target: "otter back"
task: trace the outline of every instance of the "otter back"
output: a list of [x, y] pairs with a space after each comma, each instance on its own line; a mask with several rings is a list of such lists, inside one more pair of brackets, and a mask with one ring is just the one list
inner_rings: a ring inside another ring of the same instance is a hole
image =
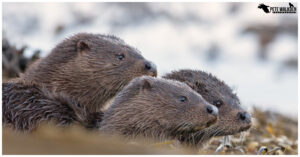
[[20, 130], [24, 130], [31, 131], [35, 129], [40, 123], [47, 121], [53, 121], [59, 125], [67, 125], [78, 119], [74, 111], [71, 107], [75, 102], [71, 99], [62, 94], [56, 94], [51, 92], [46, 89], [42, 89], [36, 85], [30, 84], [26, 85], [21, 83], [3, 83], [2, 86], [3, 91], [2, 100], [3, 105], [2, 106], [3, 124], [14, 128]]
[[75, 122], [79, 123], [87, 128], [97, 128], [99, 127], [98, 123], [102, 120], [103, 113], [101, 112], [88, 113], [83, 105], [74, 99], [62, 93], [54, 93], [44, 88], [34, 84], [27, 84], [18, 80], [19, 82], [2, 83], [3, 95], [2, 100], [3, 104], [2, 107], [3, 123], [5, 126], [9, 126], [15, 129], [22, 131], [32, 131], [36, 129], [41, 123], [46, 122], [52, 121], [58, 125], [69, 125]]

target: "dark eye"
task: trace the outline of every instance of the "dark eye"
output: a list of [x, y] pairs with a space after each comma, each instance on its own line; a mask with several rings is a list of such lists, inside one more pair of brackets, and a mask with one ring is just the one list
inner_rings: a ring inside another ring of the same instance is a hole
[[77, 105], [80, 109], [81, 107], [81, 105], [78, 101]]
[[224, 103], [220, 100], [218, 100], [214, 102], [214, 105], [218, 107], [218, 108], [222, 106], [223, 104]]
[[186, 102], [187, 100], [188, 99], [184, 96], [180, 96], [179, 99], [181, 102]]
[[125, 57], [124, 54], [118, 54], [117, 57], [119, 60], [124, 60]]

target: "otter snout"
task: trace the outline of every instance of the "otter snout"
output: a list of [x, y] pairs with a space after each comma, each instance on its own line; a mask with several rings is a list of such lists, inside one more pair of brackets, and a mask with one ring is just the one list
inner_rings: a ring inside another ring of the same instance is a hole
[[206, 112], [208, 113], [208, 117], [207, 118], [209, 119], [206, 125], [206, 127], [208, 127], [216, 123], [218, 118], [218, 111], [217, 107], [216, 107], [212, 105], [207, 105], [206, 108]]
[[149, 73], [150, 73], [151, 76], [155, 76], [156, 78], [157, 74], [157, 69], [155, 64], [149, 61], [145, 61], [144, 64], [144, 69]]
[[206, 111], [210, 114], [214, 116], [218, 116], [218, 109], [214, 106], [210, 105], [206, 107]]
[[240, 120], [241, 126], [239, 130], [240, 131], [244, 131], [248, 130], [251, 126], [252, 125], [251, 122], [251, 115], [249, 113], [245, 112], [240, 112], [237, 114], [238, 118], [239, 122]]
[[249, 113], [245, 112], [239, 112], [238, 115], [239, 120], [240, 120], [245, 123], [250, 124], [251, 124], [251, 115]]

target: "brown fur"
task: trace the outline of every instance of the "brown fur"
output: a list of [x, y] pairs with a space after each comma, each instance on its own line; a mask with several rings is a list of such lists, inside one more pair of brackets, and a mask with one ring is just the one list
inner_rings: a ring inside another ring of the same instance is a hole
[[[135, 79], [116, 96], [113, 103], [104, 114], [103, 120], [100, 125], [100, 130], [109, 133], [120, 134], [130, 138], [137, 137], [137, 136], [148, 137], [158, 139], [164, 139], [177, 138], [181, 136], [189, 135], [189, 133], [197, 131], [212, 125], [217, 119], [217, 108], [208, 103], [197, 93], [185, 84], [180, 82], [163, 79], [159, 79], [147, 76], [143, 76]], [[207, 108], [213, 109], [213, 113], [208, 113]], [[182, 100], [182, 96], [187, 97], [183, 103]]]
[[200, 144], [214, 136], [218, 136], [231, 135], [244, 131], [250, 128], [251, 124], [251, 119], [248, 118], [244, 120], [240, 120], [240, 114], [243, 113], [249, 116], [251, 116], [241, 108], [239, 98], [232, 92], [231, 88], [214, 76], [205, 72], [201, 71], [193, 70], [181, 70], [175, 71], [165, 75], [163, 78], [175, 80], [180, 81], [185, 83], [200, 94], [206, 101], [216, 106], [218, 106], [218, 100], [223, 104], [217, 108], [219, 109], [219, 118], [217, 124], [196, 133], [191, 138], [187, 139], [181, 139], [182, 141], [186, 141], [191, 142], [195, 144]]
[[75, 123], [79, 123], [87, 128], [92, 128], [94, 129], [99, 127], [98, 123], [102, 120], [103, 112], [99, 112], [87, 113], [86, 108], [73, 98], [62, 93], [55, 93], [50, 91], [43, 87], [33, 84], [27, 83], [16, 79], [9, 82], [2, 84], [2, 93], [3, 91], [2, 104], [3, 102], [2, 108], [3, 122], [4, 126], [10, 126], [15, 129], [22, 131], [34, 131], [41, 123], [46, 122], [52, 121], [58, 125], [66, 126]]
[[[101, 107], [126, 85], [134, 78], [144, 75], [149, 75], [156, 76], [157, 74], [155, 65], [144, 59], [137, 49], [131, 47], [119, 38], [113, 36], [94, 34], [80, 33], [69, 38], [58, 44], [46, 58], [42, 59], [34, 66], [30, 67], [26, 73], [22, 77], [23, 80], [33, 82], [36, 84], [42, 84], [46, 88], [54, 91], [55, 92], [62, 92], [77, 98], [80, 103], [86, 107], [89, 113], [98, 112], [100, 111]], [[124, 54], [125, 58], [121, 60], [116, 57]], [[145, 68], [145, 64], [150, 65], [150, 68]]]
[[33, 84], [17, 83], [9, 82], [11, 83], [2, 83], [2, 90], [3, 93], [2, 98], [2, 108], [3, 122], [4, 126], [10, 126], [15, 129], [23, 131], [32, 131], [36, 129], [41, 122], [50, 121], [54, 121], [58, 125], [68, 125], [76, 121], [83, 122], [85, 117], [84, 117], [81, 109], [77, 109], [82, 107], [74, 100], [61, 93], [54, 93], [46, 89]]

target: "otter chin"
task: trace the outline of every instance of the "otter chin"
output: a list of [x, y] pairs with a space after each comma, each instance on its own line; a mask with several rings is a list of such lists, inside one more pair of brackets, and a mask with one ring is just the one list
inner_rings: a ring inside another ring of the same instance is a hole
[[213, 120], [206, 123], [206, 127], [209, 127], [215, 124], [216, 124], [216, 123], [218, 119], [216, 116], [216, 119]]
[[159, 140], [172, 139], [176, 139], [182, 136], [188, 137], [196, 130], [202, 130], [216, 122], [218, 114], [218, 108], [208, 103], [197, 93], [188, 86], [181, 82], [147, 76], [143, 76], [133, 80], [117, 95], [112, 104], [104, 113], [103, 119], [100, 125], [100, 131], [110, 134], [118, 134], [129, 138], [140, 137], [154, 138]]
[[251, 128], [251, 124], [249, 124], [249, 125], [245, 127], [241, 127], [239, 131], [238, 130], [238, 134], [240, 132], [246, 131]]

